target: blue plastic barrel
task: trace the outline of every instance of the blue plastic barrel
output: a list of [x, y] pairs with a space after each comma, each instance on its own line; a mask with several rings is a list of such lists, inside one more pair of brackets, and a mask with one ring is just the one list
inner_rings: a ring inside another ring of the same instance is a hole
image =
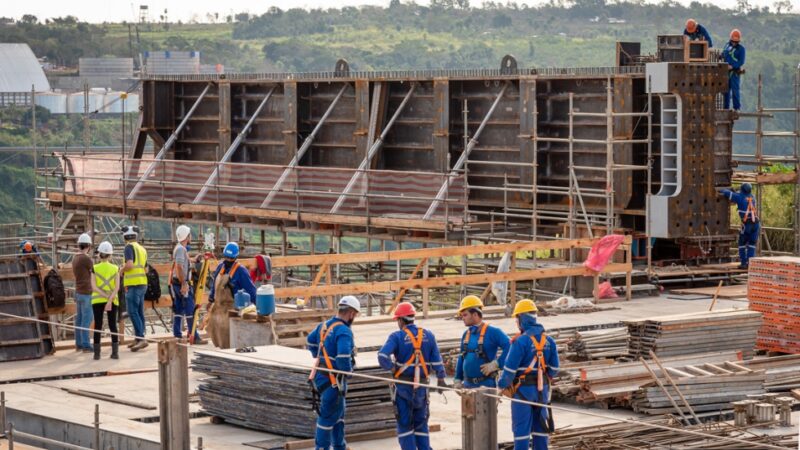
[[250, 295], [242, 289], [241, 289], [235, 294], [234, 299], [235, 303], [235, 307], [240, 310], [245, 308], [250, 305], [251, 302]]
[[266, 316], [274, 313], [276, 308], [275, 304], [274, 287], [270, 284], [266, 284], [259, 287], [257, 291], [256, 307], [258, 315]]

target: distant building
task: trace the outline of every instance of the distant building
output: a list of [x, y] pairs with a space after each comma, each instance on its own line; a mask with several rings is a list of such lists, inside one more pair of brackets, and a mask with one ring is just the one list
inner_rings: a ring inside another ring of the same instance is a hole
[[196, 74], [200, 73], [200, 51], [148, 51], [144, 53], [145, 63], [145, 73], [151, 75], [167, 75], [190, 74]]
[[40, 64], [33, 52], [27, 44], [15, 43], [0, 43], [0, 107], [12, 105], [30, 105], [32, 88], [36, 91], [50, 91], [50, 85]]

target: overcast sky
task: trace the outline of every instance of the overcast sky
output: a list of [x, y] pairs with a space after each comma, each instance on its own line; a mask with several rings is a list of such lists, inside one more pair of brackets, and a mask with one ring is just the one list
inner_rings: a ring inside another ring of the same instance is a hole
[[[221, 18], [230, 13], [247, 12], [254, 14], [261, 14], [274, 5], [284, 10], [295, 7], [312, 8], [325, 8], [346, 6], [371, 5], [387, 6], [390, 0], [273, 0], [267, 1], [255, 0], [137, 0], [133, 2], [124, 0], [35, 0], [29, 1], [3, 0], [3, 5], [0, 9], [0, 16], [8, 16], [18, 19], [24, 14], [33, 14], [40, 19], [72, 15], [89, 22], [110, 22], [133, 21], [137, 19], [140, 4], [148, 5], [151, 19], [157, 21], [163, 10], [167, 8], [170, 21], [188, 21], [194, 17], [204, 22], [207, 13], [219, 13]], [[713, 0], [715, 4], [724, 7], [732, 7], [737, 0]], [[752, 5], [764, 6], [771, 5], [775, 0], [749, 0]], [[527, 3], [531, 5], [540, 3], [545, 0], [517, 0], [518, 4]], [[800, 0], [792, 0], [795, 13], [800, 9]], [[473, 5], [482, 5], [482, 0], [472, 0]], [[418, 0], [417, 3], [427, 4], [429, 0]], [[678, 0], [687, 5], [691, 0]]]

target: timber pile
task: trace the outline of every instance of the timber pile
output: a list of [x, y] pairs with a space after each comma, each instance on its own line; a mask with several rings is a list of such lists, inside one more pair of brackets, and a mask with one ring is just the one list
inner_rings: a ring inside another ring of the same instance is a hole
[[761, 313], [747, 310], [720, 310], [715, 311], [654, 317], [636, 320], [622, 321], [627, 325], [629, 334], [628, 349], [632, 358], [647, 357], [650, 350], [660, 357], [665, 357], [715, 351], [741, 351], [746, 360], [753, 356], [757, 332], [761, 324]]
[[[314, 436], [316, 416], [311, 405], [312, 398], [307, 379], [313, 359], [308, 351], [279, 346], [256, 347], [257, 352], [241, 354], [232, 350], [218, 351], [196, 351], [192, 366], [194, 370], [211, 376], [201, 382], [198, 388], [201, 405], [208, 414], [233, 424], [280, 435], [309, 438]], [[351, 433], [391, 429], [396, 425], [387, 382], [352, 377], [348, 383], [347, 406], [347, 432]], [[377, 366], [377, 355], [373, 353], [357, 355], [357, 372], [371, 375], [386, 376], [386, 372]]]
[[778, 352], [800, 354], [800, 257], [785, 257], [764, 257], [750, 259], [748, 279], [748, 297], [750, 309], [764, 314], [763, 326], [758, 330], [757, 348]]
[[747, 361], [742, 361], [740, 365], [752, 370], [764, 370], [766, 374], [765, 389], [769, 392], [789, 392], [794, 389], [800, 388], [800, 355], [784, 355], [782, 356], [754, 359]]
[[617, 328], [583, 331], [577, 331], [566, 340], [566, 353], [559, 352], [567, 359], [574, 361], [584, 361], [611, 358], [616, 359], [628, 355], [628, 330], [624, 327]]

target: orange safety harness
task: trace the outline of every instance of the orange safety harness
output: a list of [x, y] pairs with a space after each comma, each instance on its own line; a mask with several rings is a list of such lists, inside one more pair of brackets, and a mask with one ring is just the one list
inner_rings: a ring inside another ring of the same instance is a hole
[[428, 379], [429, 374], [427, 364], [421, 351], [421, 347], [423, 340], [424, 329], [418, 328], [416, 339], [412, 332], [407, 328], [402, 328], [409, 338], [412, 344], [414, 351], [411, 357], [400, 367], [395, 371], [394, 376], [396, 378], [400, 378], [401, 374], [409, 367], [414, 366], [414, 381], [415, 385], [420, 383], [420, 366], [424, 374], [425, 379]]
[[[541, 393], [544, 389], [544, 377], [546, 368], [546, 364], [543, 352], [546, 345], [546, 336], [543, 332], [539, 341], [536, 340], [535, 336], [530, 336], [535, 352], [535, 354], [527, 368], [524, 371], [511, 385], [503, 391], [503, 394], [509, 397], [513, 397], [517, 390], [523, 383], [528, 375], [536, 368], [537, 372], [537, 388]], [[521, 333], [512, 339], [512, 342], [522, 335]]]
[[461, 354], [462, 358], [466, 356], [466, 354], [471, 352], [475, 352], [480, 359], [486, 360], [488, 359], [483, 347], [484, 339], [485, 334], [488, 327], [488, 324], [484, 322], [480, 330], [478, 341], [476, 349], [472, 351], [468, 350], [468, 346], [471, 336], [471, 329], [468, 329], [464, 336], [463, 341], [462, 339]]
[[[321, 356], [324, 360], [326, 367], [330, 370], [334, 370], [334, 369], [325, 346], [326, 340], [332, 330], [343, 323], [337, 320], [328, 327], [324, 322], [320, 332], [319, 348], [315, 364], [309, 376], [309, 382], [313, 382], [318, 367], [320, 362]], [[328, 376], [332, 387], [338, 387], [335, 376], [334, 376], [333, 372], [329, 371]]]
[[748, 215], [751, 219], [754, 224], [758, 219], [756, 215], [756, 210], [754, 205], [753, 196], [748, 196], [747, 199], [747, 208], [744, 216], [742, 219], [743, 223], [746, 223], [748, 219]]

